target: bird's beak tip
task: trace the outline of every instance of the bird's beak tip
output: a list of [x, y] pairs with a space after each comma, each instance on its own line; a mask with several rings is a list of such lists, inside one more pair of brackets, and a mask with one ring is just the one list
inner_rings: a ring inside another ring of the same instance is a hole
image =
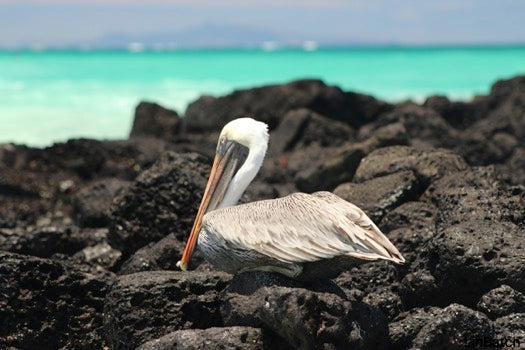
[[187, 269], [187, 264], [180, 260], [176, 263], [176, 266], [182, 270], [182, 271], [186, 271]]

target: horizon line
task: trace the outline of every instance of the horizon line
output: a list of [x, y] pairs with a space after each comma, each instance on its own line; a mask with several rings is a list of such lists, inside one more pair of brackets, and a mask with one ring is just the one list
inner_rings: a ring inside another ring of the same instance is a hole
[[480, 43], [476, 42], [464, 43], [359, 43], [337, 44], [326, 44], [315, 42], [315, 47], [309, 47], [303, 43], [303, 45], [292, 44], [286, 45], [279, 45], [278, 43], [270, 48], [265, 48], [264, 42], [259, 45], [239, 45], [179, 46], [163, 46], [144, 44], [137, 42], [130, 43], [126, 45], [104, 46], [76, 44], [72, 45], [32, 45], [10, 46], [0, 46], [0, 52], [53, 52], [68, 51], [89, 52], [118, 51], [135, 53], [148, 52], [166, 52], [189, 51], [223, 51], [234, 50], [257, 51], [271, 52], [280, 51], [307, 51], [328, 50], [351, 49], [384, 49], [388, 48], [411, 49], [439, 49], [470, 48], [474, 49], [479, 48], [514, 48], [525, 47], [525, 41], [521, 42], [492, 42]]

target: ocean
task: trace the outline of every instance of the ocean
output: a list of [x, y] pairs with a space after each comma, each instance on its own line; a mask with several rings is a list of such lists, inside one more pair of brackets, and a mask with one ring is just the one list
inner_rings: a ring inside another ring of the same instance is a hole
[[319, 49], [310, 51], [298, 49], [268, 51], [255, 49], [207, 50], [181, 50], [166, 52], [145, 51], [141, 52], [119, 51], [33, 51], [0, 52], [0, 143], [12, 142], [38, 146], [45, 146], [71, 138], [84, 137], [103, 139], [117, 139], [126, 138], [131, 127], [134, 109], [140, 100], [153, 101], [183, 113], [188, 104], [202, 94], [219, 95], [226, 94], [235, 89], [285, 82], [301, 78], [318, 78], [347, 90], [362, 92], [393, 102], [410, 99], [420, 102], [427, 96], [435, 94], [445, 95], [452, 99], [469, 99], [478, 94], [486, 94], [495, 80], [525, 73], [525, 46], [503, 47], [400, 48], [396, 47]]

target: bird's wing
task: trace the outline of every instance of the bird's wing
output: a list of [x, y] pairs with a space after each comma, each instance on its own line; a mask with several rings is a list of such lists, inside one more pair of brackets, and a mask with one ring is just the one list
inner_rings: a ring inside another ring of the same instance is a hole
[[389, 260], [401, 264], [406, 261], [397, 249], [361, 209], [329, 192], [318, 192], [313, 194], [296, 193], [283, 198], [259, 201], [227, 208], [220, 209], [210, 212], [204, 217], [203, 226], [209, 231], [219, 235], [232, 245], [255, 251], [284, 262], [291, 263], [313, 261], [346, 255], [366, 260]]

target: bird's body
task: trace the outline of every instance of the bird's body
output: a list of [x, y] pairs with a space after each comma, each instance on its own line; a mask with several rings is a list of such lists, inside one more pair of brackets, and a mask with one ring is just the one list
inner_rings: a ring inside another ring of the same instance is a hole
[[309, 279], [332, 276], [361, 262], [376, 260], [386, 260], [401, 264], [405, 261], [402, 255], [360, 208], [329, 192], [318, 192], [313, 194], [297, 193], [281, 198], [236, 205], [240, 197], [260, 168], [268, 142], [266, 125], [249, 118], [241, 118], [231, 122], [222, 130], [217, 149], [217, 154], [194, 226], [179, 266], [185, 270], [194, 247], [197, 243], [205, 258], [217, 268], [227, 272], [234, 273], [251, 270], [259, 270], [277, 272], [296, 279]]
[[234, 273], [250, 270], [261, 270], [278, 272], [293, 278], [308, 279], [316, 276], [316, 262], [332, 260], [330, 264], [326, 264], [323, 275], [329, 277], [357, 264], [361, 261], [374, 260], [391, 260], [399, 263], [404, 261], [393, 245], [384, 237], [376, 226], [359, 208], [329, 192], [318, 192], [313, 194], [295, 193], [282, 198], [260, 201], [214, 210], [205, 215], [198, 241], [199, 248], [207, 260], [225, 272]]

